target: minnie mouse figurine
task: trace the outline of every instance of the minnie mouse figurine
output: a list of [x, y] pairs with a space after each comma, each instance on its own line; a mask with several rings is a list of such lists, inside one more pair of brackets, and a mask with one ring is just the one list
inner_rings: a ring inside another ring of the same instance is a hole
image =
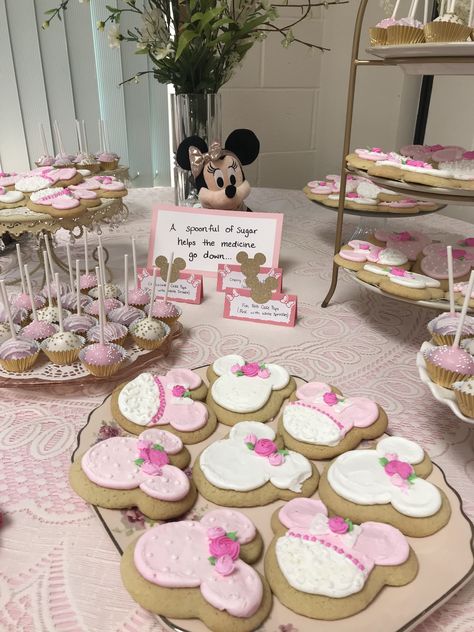
[[259, 153], [260, 145], [258, 138], [250, 129], [236, 129], [229, 135], [223, 148], [219, 142], [213, 142], [209, 149], [206, 142], [198, 136], [192, 136], [183, 140], [178, 147], [176, 154], [176, 162], [183, 169], [191, 172], [194, 178], [200, 203], [205, 208], [229, 210], [247, 210], [244, 201], [250, 193], [250, 184], [245, 178], [242, 165], [248, 165], [255, 161]]

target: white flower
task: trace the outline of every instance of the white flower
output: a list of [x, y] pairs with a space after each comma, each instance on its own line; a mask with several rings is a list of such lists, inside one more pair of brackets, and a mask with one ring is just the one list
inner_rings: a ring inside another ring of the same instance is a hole
[[156, 60], [160, 60], [165, 58], [166, 57], [173, 51], [173, 46], [169, 43], [164, 47], [160, 48], [158, 47], [153, 49], [153, 55]]
[[109, 30], [107, 34], [109, 45], [112, 48], [119, 48], [120, 46], [120, 30], [118, 25], [113, 25]]

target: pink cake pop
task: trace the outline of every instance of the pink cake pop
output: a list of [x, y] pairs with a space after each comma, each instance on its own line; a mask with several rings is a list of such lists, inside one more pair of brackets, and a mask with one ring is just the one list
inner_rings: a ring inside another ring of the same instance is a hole
[[21, 335], [30, 338], [39, 342], [55, 334], [58, 330], [57, 326], [45, 320], [39, 320], [33, 298], [32, 286], [27, 264], [24, 264], [24, 272], [28, 289], [28, 292], [31, 300], [33, 320], [21, 330]]
[[98, 281], [96, 275], [89, 272], [88, 247], [88, 241], [87, 232], [88, 231], [84, 230], [84, 252], [85, 272], [80, 278], [80, 287], [82, 291], [87, 292], [91, 289], [97, 286]]
[[33, 303], [34, 302], [35, 307], [40, 308], [44, 306], [45, 300], [42, 296], [36, 295], [36, 296], [28, 294], [26, 290], [23, 265], [20, 244], [16, 243], [16, 249], [22, 292], [15, 297], [12, 302], [13, 307], [17, 309], [23, 309], [31, 311]]
[[34, 364], [39, 354], [39, 346], [36, 341], [28, 338], [21, 338], [17, 337], [15, 326], [12, 318], [4, 281], [0, 281], [0, 290], [4, 304], [8, 314], [8, 320], [10, 328], [11, 338], [7, 340], [0, 345], [0, 364], [5, 371], [12, 372], [23, 372], [29, 370]]
[[133, 271], [133, 287], [127, 294], [128, 300], [128, 304], [134, 307], [140, 308], [143, 307], [149, 303], [150, 299], [149, 293], [138, 287], [137, 283], [138, 281], [136, 248], [135, 237], [132, 237], [132, 249]]
[[144, 317], [145, 315], [143, 311], [137, 308], [130, 306], [128, 302], [129, 291], [128, 290], [128, 255], [124, 254], [124, 291], [123, 295], [124, 301], [124, 306], [113, 309], [107, 314], [110, 321], [115, 322], [128, 327], [137, 320]]
[[70, 331], [76, 334], [84, 334], [92, 327], [97, 324], [97, 319], [90, 315], [85, 314], [81, 314], [83, 305], [81, 300], [86, 299], [86, 307], [90, 302], [89, 298], [81, 294], [80, 281], [81, 278], [80, 273], [80, 264], [77, 258], [75, 263], [76, 269], [76, 314], [72, 314], [64, 320], [64, 327], [65, 331]]

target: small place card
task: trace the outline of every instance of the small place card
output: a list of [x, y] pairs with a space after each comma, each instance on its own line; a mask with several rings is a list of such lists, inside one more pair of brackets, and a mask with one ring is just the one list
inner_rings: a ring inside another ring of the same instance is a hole
[[261, 304], [254, 302], [250, 295], [250, 290], [232, 288], [225, 291], [224, 310], [224, 318], [243, 320], [253, 322], [292, 327], [295, 326], [297, 310], [297, 297], [294, 295], [288, 295], [275, 292], [267, 302]]
[[[203, 293], [203, 284], [202, 275], [188, 272], [180, 272], [178, 280], [170, 284], [168, 294], [168, 298], [173, 301], [194, 304], [201, 304]], [[152, 282], [152, 269], [148, 268], [138, 268], [138, 286], [144, 289], [151, 290]], [[165, 293], [166, 283], [161, 277], [157, 276], [155, 281], [156, 293], [156, 297], [163, 298]]]
[[[241, 266], [237, 264], [219, 264], [217, 278], [217, 291], [223, 292], [228, 289], [234, 288], [239, 289], [247, 289], [245, 277], [241, 270]], [[282, 288], [282, 268], [272, 268], [260, 267], [260, 270], [257, 276], [260, 282], [264, 282], [267, 277], [275, 277], [278, 281], [277, 292], [281, 292]]]

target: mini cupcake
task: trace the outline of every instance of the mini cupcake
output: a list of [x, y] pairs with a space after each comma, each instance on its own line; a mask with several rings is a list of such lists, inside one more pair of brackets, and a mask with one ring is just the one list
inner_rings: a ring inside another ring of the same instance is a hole
[[35, 164], [38, 168], [51, 166], [55, 163], [55, 158], [52, 156], [45, 154], [41, 156], [35, 161]]
[[[118, 285], [110, 283], [106, 283], [103, 288], [104, 294], [105, 299], [113, 298], [117, 299], [121, 297], [122, 291]], [[94, 286], [88, 293], [89, 296], [95, 299], [99, 298], [98, 297], [98, 288]]]
[[118, 166], [120, 157], [116, 154], [112, 152], [101, 152], [97, 157], [100, 164], [101, 171], [115, 170]]
[[145, 312], [135, 307], [129, 306], [124, 305], [124, 306], [116, 308], [110, 311], [107, 315], [109, 321], [118, 323], [124, 325], [128, 327], [134, 322], [145, 317]]
[[40, 350], [39, 344], [35, 341], [27, 338], [21, 338], [13, 339], [11, 338], [0, 345], [0, 364], [5, 371], [21, 373], [30, 370], [37, 360]]
[[[45, 321], [51, 323], [59, 323], [59, 307], [51, 305], [53, 306], [47, 306], [37, 311], [37, 316], [39, 321]], [[68, 310], [62, 309], [62, 315], [64, 319], [70, 315], [70, 313]]]
[[71, 364], [77, 360], [80, 351], [85, 344], [85, 340], [82, 336], [66, 331], [60, 331], [43, 341], [41, 345], [42, 350], [54, 364], [63, 365]]
[[[155, 299], [152, 310], [152, 317], [160, 320], [171, 326], [178, 320], [182, 313], [182, 309], [170, 302], [159, 299]], [[148, 315], [150, 311], [150, 305], [145, 310]]]
[[472, 31], [471, 27], [467, 26], [463, 20], [457, 15], [453, 13], [447, 13], [436, 18], [431, 22], [427, 23], [424, 27], [425, 40], [430, 43], [435, 42], [464, 42], [468, 40]]
[[76, 156], [75, 164], [76, 168], [89, 170], [90, 172], [95, 173], [99, 172], [101, 168], [100, 162], [96, 159], [94, 155], [89, 153], [84, 152], [80, 153]]
[[118, 345], [110, 343], [106, 344], [95, 343], [88, 346], [80, 351], [79, 358], [86, 369], [92, 374], [98, 377], [108, 377], [116, 373], [122, 366], [127, 356], [126, 350], [122, 347]]
[[455, 348], [444, 344], [443, 346], [435, 347], [425, 353], [425, 360], [427, 371], [432, 381], [446, 388], [451, 388], [453, 383], [457, 381], [464, 381], [474, 376], [474, 360], [471, 355], [461, 348]]
[[385, 18], [374, 27], [369, 27], [370, 46], [373, 47], [379, 46], [383, 46], [387, 44], [387, 28], [397, 24], [397, 20], [392, 17], [388, 18]]
[[85, 273], [80, 276], [80, 286], [81, 292], [87, 294], [93, 288], [97, 288], [97, 278], [95, 274], [91, 272]]
[[63, 325], [65, 330], [73, 333], [81, 335], [85, 335], [89, 329], [97, 325], [97, 319], [90, 315], [84, 314], [79, 315], [77, 314], [72, 314], [65, 319]]
[[[126, 326], [113, 322], [105, 323], [104, 330], [104, 341], [107, 343], [113, 343], [122, 346], [128, 334], [128, 330]], [[87, 333], [87, 341], [91, 343], [95, 343], [100, 341], [100, 325], [94, 325]]]
[[[460, 313], [452, 313], [446, 312], [431, 320], [427, 325], [428, 332], [429, 332], [433, 341], [437, 345], [452, 345], [454, 341], [460, 317]], [[474, 337], [474, 318], [466, 315], [461, 335], [461, 339], [470, 338]]]
[[129, 305], [134, 306], [132, 307], [142, 308], [147, 305], [150, 301], [150, 296], [148, 292], [140, 288], [136, 288], [128, 291], [128, 301]]
[[168, 325], [160, 321], [148, 318], [143, 318], [143, 319], [136, 321], [130, 326], [129, 331], [134, 340], [141, 349], [150, 350], [154, 350], [159, 348], [170, 333], [170, 329]]
[[424, 27], [423, 23], [412, 17], [407, 17], [396, 21], [396, 25], [392, 25], [387, 28], [387, 45], [399, 45], [423, 43], [425, 40], [423, 27]]
[[465, 381], [461, 381], [453, 383], [452, 387], [459, 407], [462, 413], [467, 417], [474, 418], [474, 379], [472, 378]]
[[[122, 302], [117, 299], [113, 298], [109, 298], [104, 300], [104, 308], [106, 315], [112, 310], [123, 306]], [[84, 310], [87, 314], [94, 316], [99, 316], [100, 308], [100, 303], [98, 299], [93, 301], [86, 306]]]
[[57, 333], [59, 329], [57, 325], [50, 323], [46, 321], [37, 320], [33, 320], [21, 330], [21, 335], [23, 336], [40, 342], [52, 336]]
[[75, 156], [66, 154], [57, 154], [54, 161], [53, 166], [55, 168], [69, 168], [74, 167], [74, 162]]

